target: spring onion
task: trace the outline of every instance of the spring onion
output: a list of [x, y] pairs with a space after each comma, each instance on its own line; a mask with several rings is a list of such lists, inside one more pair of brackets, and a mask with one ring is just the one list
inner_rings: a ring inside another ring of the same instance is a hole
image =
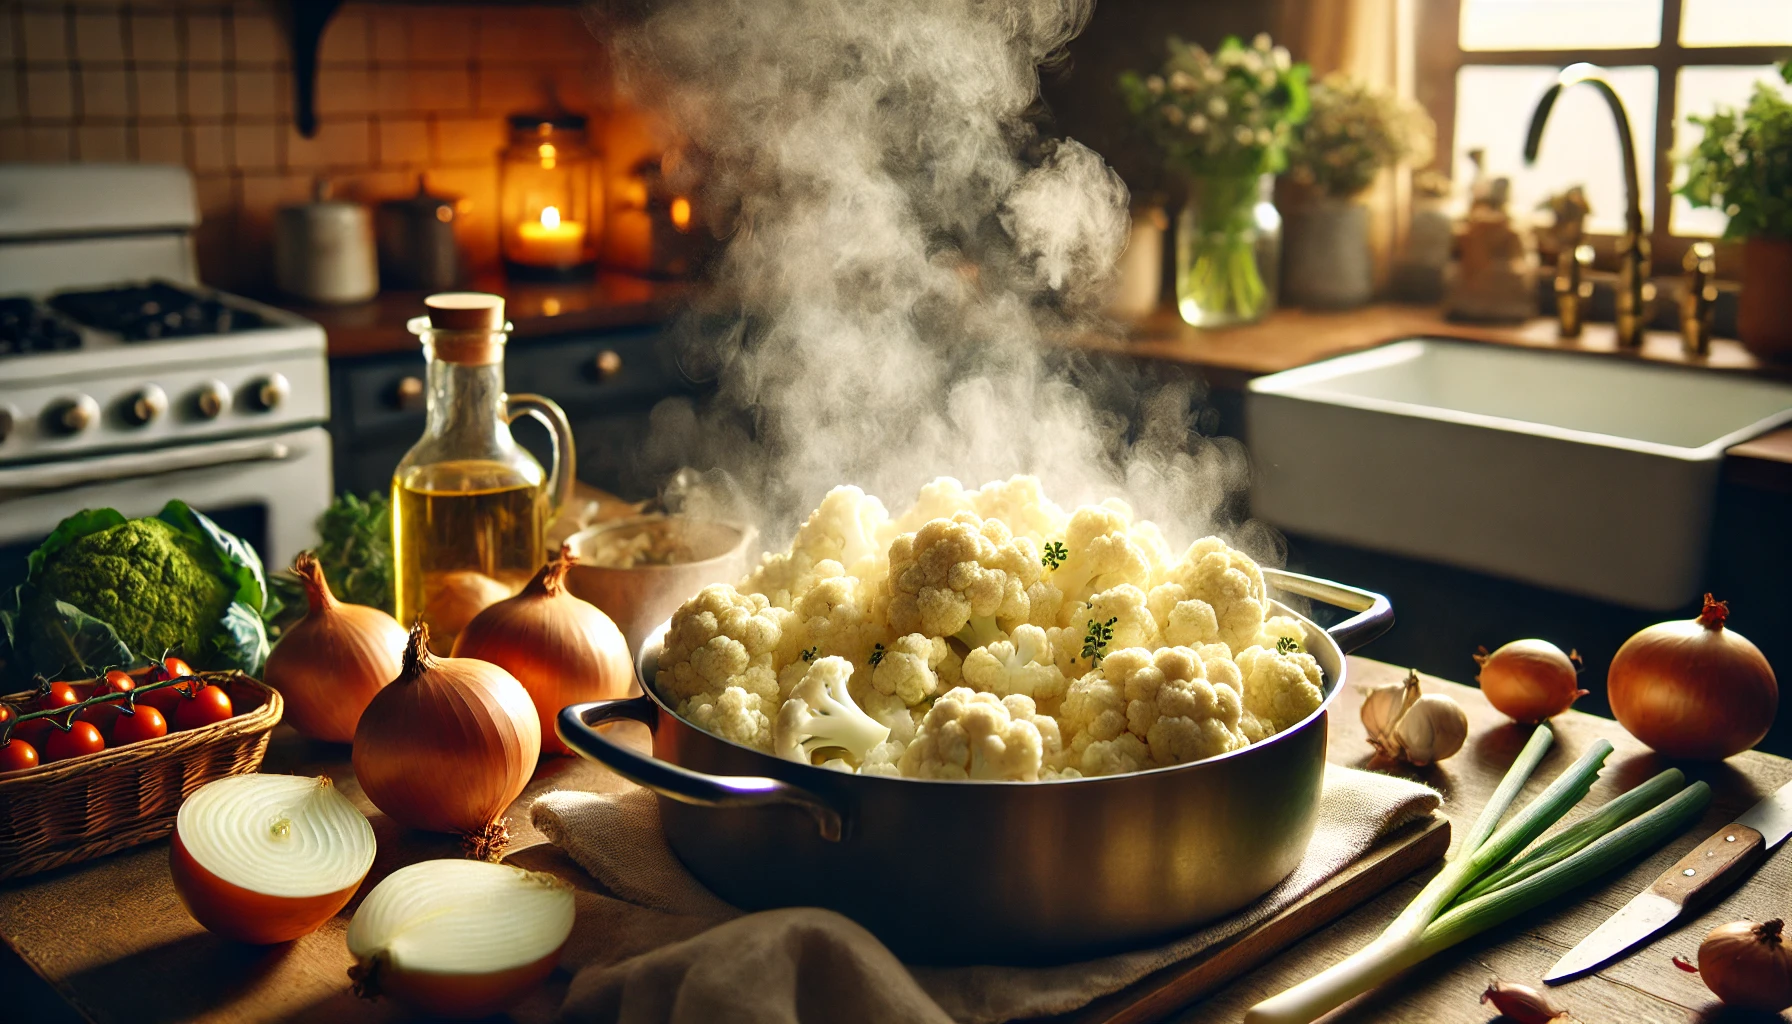
[[1658, 846], [1696, 817], [1710, 798], [1703, 782], [1686, 788], [1664, 802], [1663, 797], [1684, 780], [1677, 771], [1666, 772], [1525, 854], [1525, 849], [1584, 798], [1613, 747], [1601, 739], [1505, 825], [1501, 821], [1554, 740], [1547, 723], [1536, 729], [1478, 818], [1458, 852], [1381, 935], [1347, 959], [1250, 1009], [1246, 1024], [1305, 1024], [1447, 947], [1505, 921]]

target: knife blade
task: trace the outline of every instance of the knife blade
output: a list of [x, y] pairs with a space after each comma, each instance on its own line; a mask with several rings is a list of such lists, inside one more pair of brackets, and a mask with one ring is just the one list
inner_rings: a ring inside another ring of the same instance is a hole
[[1758, 862], [1792, 835], [1792, 782], [1787, 783], [1691, 851], [1557, 961], [1542, 980], [1551, 985], [1562, 983], [1618, 958], [1721, 895], [1733, 883], [1741, 880]]

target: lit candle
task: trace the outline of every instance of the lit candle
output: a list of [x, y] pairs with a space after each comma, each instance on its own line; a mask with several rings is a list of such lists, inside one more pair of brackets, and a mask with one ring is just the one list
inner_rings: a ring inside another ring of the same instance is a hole
[[550, 206], [543, 208], [538, 222], [520, 222], [513, 257], [517, 262], [540, 266], [572, 266], [584, 261], [583, 251], [586, 229], [584, 224], [576, 221], [563, 221], [557, 208]]

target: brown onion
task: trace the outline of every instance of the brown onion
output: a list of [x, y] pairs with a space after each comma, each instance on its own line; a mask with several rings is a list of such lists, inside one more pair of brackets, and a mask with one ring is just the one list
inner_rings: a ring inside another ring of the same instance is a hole
[[1608, 675], [1608, 696], [1615, 718], [1643, 743], [1670, 757], [1718, 760], [1751, 748], [1764, 737], [1777, 711], [1777, 683], [1772, 668], [1755, 644], [1724, 626], [1729, 606], [1706, 595], [1704, 609], [1697, 618], [1655, 624], [1630, 637], [1614, 656]]
[[555, 718], [563, 707], [578, 702], [626, 697], [635, 681], [626, 640], [605, 612], [565, 590], [565, 578], [575, 561], [570, 552], [565, 552], [542, 568], [520, 593], [483, 609], [463, 630], [453, 646], [453, 656], [477, 658], [498, 665], [513, 674], [528, 691], [537, 709], [544, 752], [572, 753], [555, 733]]
[[1727, 1005], [1777, 1014], [1792, 1004], [1792, 952], [1782, 938], [1782, 920], [1775, 919], [1759, 924], [1749, 921], [1739, 921], [1719, 926], [1710, 932], [1698, 951], [1698, 969], [1707, 986]]
[[1541, 639], [1522, 639], [1508, 643], [1489, 655], [1483, 647], [1474, 656], [1482, 670], [1476, 679], [1492, 707], [1517, 721], [1525, 723], [1541, 722], [1568, 710], [1575, 700], [1589, 692], [1578, 687], [1579, 653], [1565, 654], [1555, 645]]
[[437, 658], [428, 651], [428, 628], [420, 621], [411, 631], [398, 677], [371, 700], [356, 729], [351, 760], [363, 791], [376, 806], [404, 827], [461, 833], [467, 837], [470, 854], [483, 860], [500, 854], [508, 839], [501, 816], [528, 783], [539, 753], [540, 735], [536, 712], [520, 682], [500, 667], [471, 658]]
[[435, 638], [432, 650], [446, 654], [463, 628], [483, 609], [512, 595], [512, 589], [498, 580], [477, 571], [464, 570], [427, 574], [423, 586], [423, 616]]
[[407, 632], [394, 618], [378, 608], [339, 602], [331, 592], [319, 563], [311, 552], [302, 552], [291, 567], [305, 586], [310, 608], [305, 618], [288, 630], [267, 657], [264, 680], [284, 695], [287, 721], [306, 736], [337, 743], [352, 742], [359, 717], [370, 701], [400, 670]]

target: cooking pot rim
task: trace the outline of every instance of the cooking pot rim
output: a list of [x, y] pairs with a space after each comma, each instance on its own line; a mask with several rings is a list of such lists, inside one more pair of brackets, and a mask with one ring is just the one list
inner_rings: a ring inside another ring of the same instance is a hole
[[[635, 658], [636, 675], [644, 695], [661, 712], [708, 737], [778, 763], [783, 769], [825, 773], [811, 778], [849, 778], [911, 784], [984, 785], [1003, 787], [1116, 782], [1128, 778], [1187, 770], [1270, 749], [1285, 737], [1304, 731], [1326, 714], [1330, 705], [1346, 681], [1347, 650], [1333, 631], [1346, 632], [1346, 627], [1355, 627], [1355, 633], [1345, 633], [1351, 650], [1375, 638], [1392, 626], [1393, 614], [1386, 597], [1323, 580], [1266, 568], [1265, 577], [1273, 576], [1285, 589], [1326, 600], [1340, 593], [1362, 598], [1364, 606], [1356, 617], [1329, 630], [1274, 598], [1268, 599], [1273, 613], [1294, 616], [1308, 632], [1310, 648], [1315, 634], [1337, 653], [1337, 678], [1327, 678], [1320, 705], [1306, 717], [1269, 737], [1235, 750], [1194, 761], [1114, 775], [1051, 779], [1022, 784], [1011, 780], [962, 779], [936, 779], [848, 773], [782, 758], [707, 731], [679, 715], [657, 692], [653, 682], [670, 617], [648, 634]], [[1327, 589], [1324, 597], [1301, 584], [1311, 584]]]

